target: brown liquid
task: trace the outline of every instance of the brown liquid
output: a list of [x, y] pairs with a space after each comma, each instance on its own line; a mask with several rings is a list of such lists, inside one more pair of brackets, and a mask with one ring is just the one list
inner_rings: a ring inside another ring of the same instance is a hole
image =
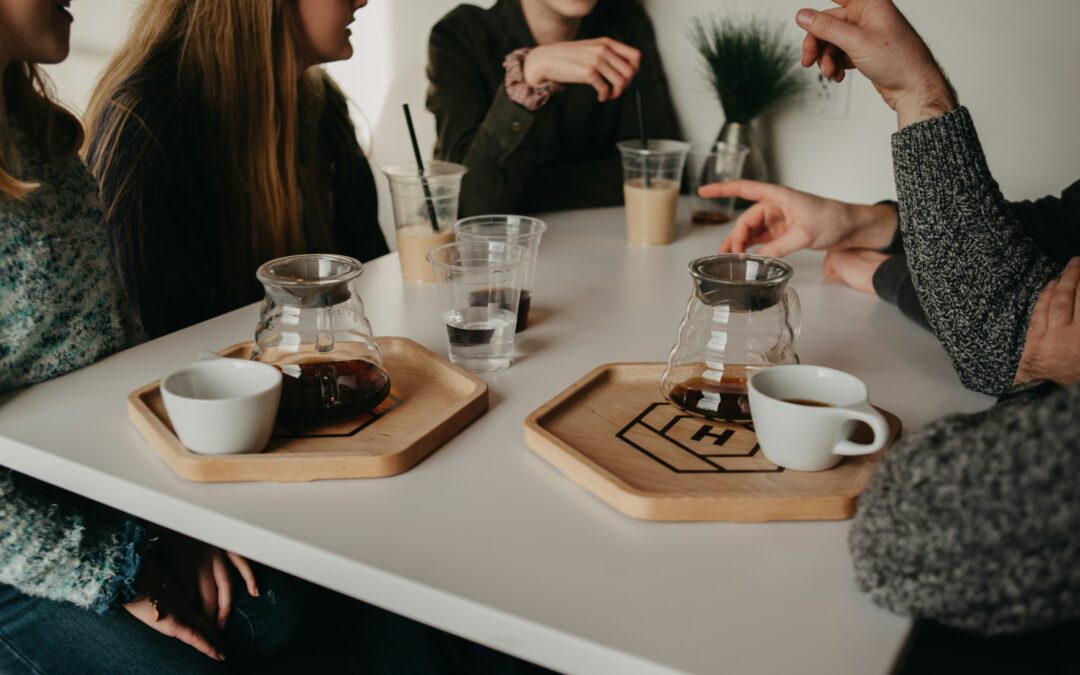
[[670, 399], [675, 405], [684, 410], [707, 418], [730, 421], [742, 421], [750, 419], [750, 409], [747, 391], [747, 379], [743, 377], [725, 377], [719, 382], [696, 377], [674, 386], [670, 393]]
[[348, 360], [317, 363], [289, 364], [278, 366], [284, 375], [278, 418], [293, 421], [321, 421], [355, 416], [371, 411], [385, 399], [390, 390], [390, 380], [385, 371], [371, 362], [360, 360]]
[[[500, 307], [508, 308], [510, 304], [506, 289], [494, 289], [490, 290], [474, 291], [469, 298], [470, 306], [483, 306], [493, 301], [498, 302]], [[531, 301], [531, 291], [521, 290], [519, 297], [515, 332], [521, 332], [527, 327]]]
[[811, 399], [781, 399], [785, 402], [800, 405], [814, 407], [833, 407], [831, 404]]
[[731, 214], [727, 212], [708, 210], [697, 210], [692, 213], [691, 218], [692, 225], [721, 225], [731, 221]]

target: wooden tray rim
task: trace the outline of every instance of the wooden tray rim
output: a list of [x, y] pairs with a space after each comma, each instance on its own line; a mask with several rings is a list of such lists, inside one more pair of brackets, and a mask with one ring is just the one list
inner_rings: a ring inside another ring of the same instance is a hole
[[[183, 445], [173, 431], [152, 411], [142, 398], [159, 387], [161, 379], [157, 379], [131, 392], [127, 398], [129, 418], [137, 430], [140, 424], [146, 424], [166, 441], [167, 449], [158, 447], [149, 439], [145, 439], [180, 476], [194, 480], [204, 480], [185, 475], [195, 472], [201, 465], [217, 463], [223, 461], [245, 463], [301, 463], [314, 459], [333, 459], [354, 457], [357, 453], [346, 451], [306, 452], [302, 454], [290, 453], [283, 454], [265, 453], [206, 455], [195, 453]], [[456, 404], [446, 409], [443, 423], [452, 420], [468, 408], [476, 405], [478, 400], [487, 396], [488, 384], [471, 373], [447, 361], [423, 345], [409, 338], [396, 336], [379, 336], [374, 339], [382, 351], [384, 344], [399, 343], [430, 357], [442, 369], [452, 373], [471, 386]], [[420, 427], [414, 434], [401, 438], [404, 449], [385, 455], [365, 458], [373, 461], [408, 452], [411, 447], [435, 431], [439, 425]], [[221, 355], [249, 345], [252, 341], [243, 341], [214, 352]], [[486, 401], [481, 409], [464, 424], [481, 415], [487, 408]]]
[[[715, 500], [719, 497], [691, 497], [639, 488], [633, 486], [543, 426], [543, 420], [571, 398], [596, 386], [601, 378], [610, 378], [619, 368], [664, 367], [664, 362], [623, 362], [601, 363], [527, 416], [524, 422], [526, 446], [551, 464], [570, 481], [580, 486], [620, 512], [639, 519], [666, 522], [696, 520], [707, 520], [711, 522], [761, 522], [775, 520], [765, 511], [760, 519], [738, 521], [718, 518], [714, 519], [690, 518], [678, 515], [678, 505], [692, 501]], [[818, 497], [813, 496], [737, 494], [724, 495], [722, 499], [730, 503], [751, 503], [764, 500], [775, 506], [782, 506], [787, 503], [805, 503], [818, 499], [831, 502], [841, 499], [856, 499], [863, 489], [852, 489]], [[882, 412], [896, 419], [899, 425], [892, 442], [898, 441], [902, 433], [902, 421], [893, 414], [878, 408]], [[880, 458], [884, 449], [866, 457]], [[582, 470], [572, 473], [566, 470], [575, 466]], [[555, 446], [561, 453], [556, 452], [545, 445]], [[853, 507], [846, 517], [853, 515]]]

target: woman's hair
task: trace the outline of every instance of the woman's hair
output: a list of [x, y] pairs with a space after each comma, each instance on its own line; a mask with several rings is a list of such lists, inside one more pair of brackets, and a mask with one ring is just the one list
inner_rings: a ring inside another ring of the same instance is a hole
[[31, 63], [15, 61], [10, 63], [0, 75], [0, 202], [24, 199], [39, 186], [21, 176], [21, 161], [14, 141], [11, 124], [12, 118], [18, 116], [21, 129], [29, 135], [29, 140], [42, 150], [51, 161], [60, 161], [74, 157], [83, 141], [83, 132], [77, 118], [54, 101], [49, 82], [37, 66]]
[[[189, 196], [202, 202], [220, 235], [225, 270], [220, 270], [228, 297], [240, 297], [252, 287], [254, 268], [266, 260], [313, 246], [332, 246], [328, 180], [319, 158], [318, 125], [327, 78], [318, 67], [305, 71], [301, 56], [302, 39], [296, 24], [294, 0], [146, 0], [137, 14], [130, 35], [107, 67], [88, 105], [87, 124], [94, 142], [89, 166], [102, 185], [111, 185], [103, 207], [109, 221], [124, 202], [138, 202], [145, 185], [138, 162], [115, 161], [133, 124], [169, 158], [170, 141], [138, 115], [150, 93], [138, 83], [156, 81], [164, 86], [197, 147], [184, 149], [197, 155], [201, 166], [190, 168], [205, 177], [208, 193]], [[137, 216], [115, 224], [114, 238], [126, 248], [130, 265], [143, 265], [143, 230], [155, 216], [138, 208], [124, 210]]]

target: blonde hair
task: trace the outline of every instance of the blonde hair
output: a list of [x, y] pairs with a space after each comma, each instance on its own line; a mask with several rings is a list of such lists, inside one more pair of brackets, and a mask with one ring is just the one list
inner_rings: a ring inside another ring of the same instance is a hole
[[[136, 113], [147, 94], [134, 84], [163, 73], [182, 111], [182, 117], [196, 132], [203, 165], [199, 170], [209, 175], [210, 194], [192, 196], [208, 203], [220, 234], [226, 269], [221, 270], [229, 297], [240, 297], [252, 283], [254, 269], [267, 259], [331, 243], [329, 193], [315, 137], [327, 78], [318, 67], [306, 71], [301, 59], [302, 39], [297, 30], [292, 0], [147, 0], [138, 12], [129, 36], [106, 69], [88, 106], [87, 121], [94, 147], [89, 166], [101, 184], [115, 186], [103, 207], [110, 221], [120, 202], [140, 199], [140, 167], [113, 161], [128, 125], [140, 125], [167, 154], [170, 140], [161, 138]], [[135, 264], [141, 264], [143, 231], [152, 215], [138, 211], [132, 222], [117, 223], [116, 240], [123, 243]], [[320, 242], [306, 241], [304, 213], [312, 224], [306, 231]]]
[[41, 148], [49, 160], [57, 162], [74, 157], [83, 141], [82, 127], [76, 117], [55, 102], [49, 81], [36, 65], [25, 62], [11, 62], [0, 75], [0, 202], [24, 199], [40, 186], [36, 183], [21, 176], [22, 162], [14, 142], [10, 117], [18, 114], [22, 127], [37, 146]]

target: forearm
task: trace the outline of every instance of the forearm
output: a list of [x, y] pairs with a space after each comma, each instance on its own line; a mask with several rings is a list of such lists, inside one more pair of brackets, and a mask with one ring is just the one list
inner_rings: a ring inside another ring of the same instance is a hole
[[1028, 317], [1038, 294], [1058, 270], [1023, 233], [991, 175], [969, 115], [964, 109], [907, 127], [892, 138], [899, 207], [899, 218], [913, 283], [930, 324], [949, 355], [964, 385], [972, 389], [992, 393], [1005, 392], [1011, 385], [1023, 349]]
[[133, 518], [0, 467], [0, 582], [14, 586], [24, 593], [73, 604], [103, 613], [129, 591], [137, 573], [145, 535], [142, 525]]
[[976, 415], [946, 417], [887, 452], [861, 499], [850, 537], [857, 583], [876, 602], [896, 612], [989, 634], [1019, 632], [1039, 628], [1080, 615], [1080, 508], [1073, 493], [1080, 476], [1080, 423], [1080, 385], [1031, 402], [1013, 401]]

